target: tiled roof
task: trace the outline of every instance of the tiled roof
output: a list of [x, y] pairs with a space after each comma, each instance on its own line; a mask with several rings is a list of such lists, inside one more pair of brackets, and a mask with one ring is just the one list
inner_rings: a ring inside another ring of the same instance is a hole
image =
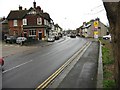
[[5, 24], [8, 23], [8, 20], [5, 19], [4, 21], [0, 22], [1, 23]]
[[47, 20], [51, 20], [50, 15], [47, 13], [43, 13], [43, 17], [47, 19]]
[[25, 16], [28, 11], [29, 10], [17, 10], [15, 11], [11, 11], [8, 16], [7, 19], [9, 20], [12, 19], [10, 20], [17, 19], [21, 19]]
[[[22, 19], [27, 13], [33, 9], [33, 8], [28, 9], [30, 10], [21, 10], [11, 11], [8, 16], [7, 19], [9, 20], [18, 19]], [[49, 14], [45, 12], [46, 13], [42, 12], [37, 12], [37, 15], [43, 16], [44, 18], [50, 21], [51, 19]]]

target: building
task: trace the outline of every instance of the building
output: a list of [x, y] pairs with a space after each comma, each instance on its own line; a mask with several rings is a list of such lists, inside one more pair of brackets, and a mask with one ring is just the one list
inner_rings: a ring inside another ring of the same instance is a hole
[[86, 23], [85, 21], [82, 26], [79, 28], [80, 36], [85, 37], [94, 38], [103, 37], [103, 36], [108, 34], [108, 27], [105, 25], [97, 18], [96, 20], [91, 20], [91, 21]]
[[1, 35], [0, 39], [4, 40], [5, 39], [5, 35], [6, 37], [9, 33], [8, 25], [8, 21], [4, 18], [0, 23], [0, 37]]
[[15, 36], [22, 36], [33, 39], [40, 40], [46, 40], [48, 36], [49, 32], [50, 28], [51, 30], [51, 26], [50, 24], [52, 23], [50, 23], [52, 19], [51, 19], [49, 14], [45, 12], [44, 13], [40, 6], [36, 6], [36, 2], [34, 0], [33, 4], [33, 8], [32, 6], [31, 8], [27, 10], [26, 7], [23, 11], [22, 6], [19, 6], [19, 10], [14, 10], [10, 11], [10, 12], [7, 18], [8, 22], [9, 30], [9, 34]]
[[55, 32], [60, 36], [62, 36], [63, 32], [63, 29], [57, 24], [54, 25], [55, 31], [53, 32]]

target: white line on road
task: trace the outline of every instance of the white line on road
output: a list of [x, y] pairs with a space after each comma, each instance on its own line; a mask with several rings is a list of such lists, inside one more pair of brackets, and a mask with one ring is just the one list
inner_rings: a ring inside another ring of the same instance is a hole
[[12, 70], [17, 68], [28, 63], [34, 61], [32, 60], [29, 61], [16, 66], [4, 71], [1, 73], [5, 73]]

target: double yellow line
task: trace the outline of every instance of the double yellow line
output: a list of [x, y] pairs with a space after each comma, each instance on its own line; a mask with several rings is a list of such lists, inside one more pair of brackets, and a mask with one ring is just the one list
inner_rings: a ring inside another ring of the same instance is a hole
[[57, 77], [69, 64], [76, 58], [79, 53], [83, 51], [86, 47], [90, 45], [90, 42], [88, 42], [76, 53], [68, 60], [54, 73], [47, 79], [34, 90], [40, 90], [44, 89]]

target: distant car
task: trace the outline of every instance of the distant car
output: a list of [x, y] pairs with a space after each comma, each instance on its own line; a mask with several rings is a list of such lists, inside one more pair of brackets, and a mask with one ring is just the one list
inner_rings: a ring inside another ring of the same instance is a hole
[[18, 37], [16, 40], [17, 45], [18, 44], [22, 44], [26, 42], [27, 40], [27, 38], [25, 37]]
[[111, 35], [110, 34], [108, 35], [103, 36], [103, 39], [107, 40], [108, 39], [112, 40], [111, 39]]
[[67, 34], [67, 37], [70, 37], [70, 34]]
[[71, 34], [70, 37], [72, 38], [76, 38], [76, 34]]
[[7, 42], [5, 43], [12, 43], [10, 44], [15, 43], [16, 43], [16, 37], [14, 36], [8, 36], [5, 41]]
[[49, 39], [46, 41], [50, 42], [54, 42], [55, 40], [55, 38], [51, 36], [47, 38]]
[[0, 66], [3, 66], [4, 64], [4, 62], [3, 58], [0, 58]]

